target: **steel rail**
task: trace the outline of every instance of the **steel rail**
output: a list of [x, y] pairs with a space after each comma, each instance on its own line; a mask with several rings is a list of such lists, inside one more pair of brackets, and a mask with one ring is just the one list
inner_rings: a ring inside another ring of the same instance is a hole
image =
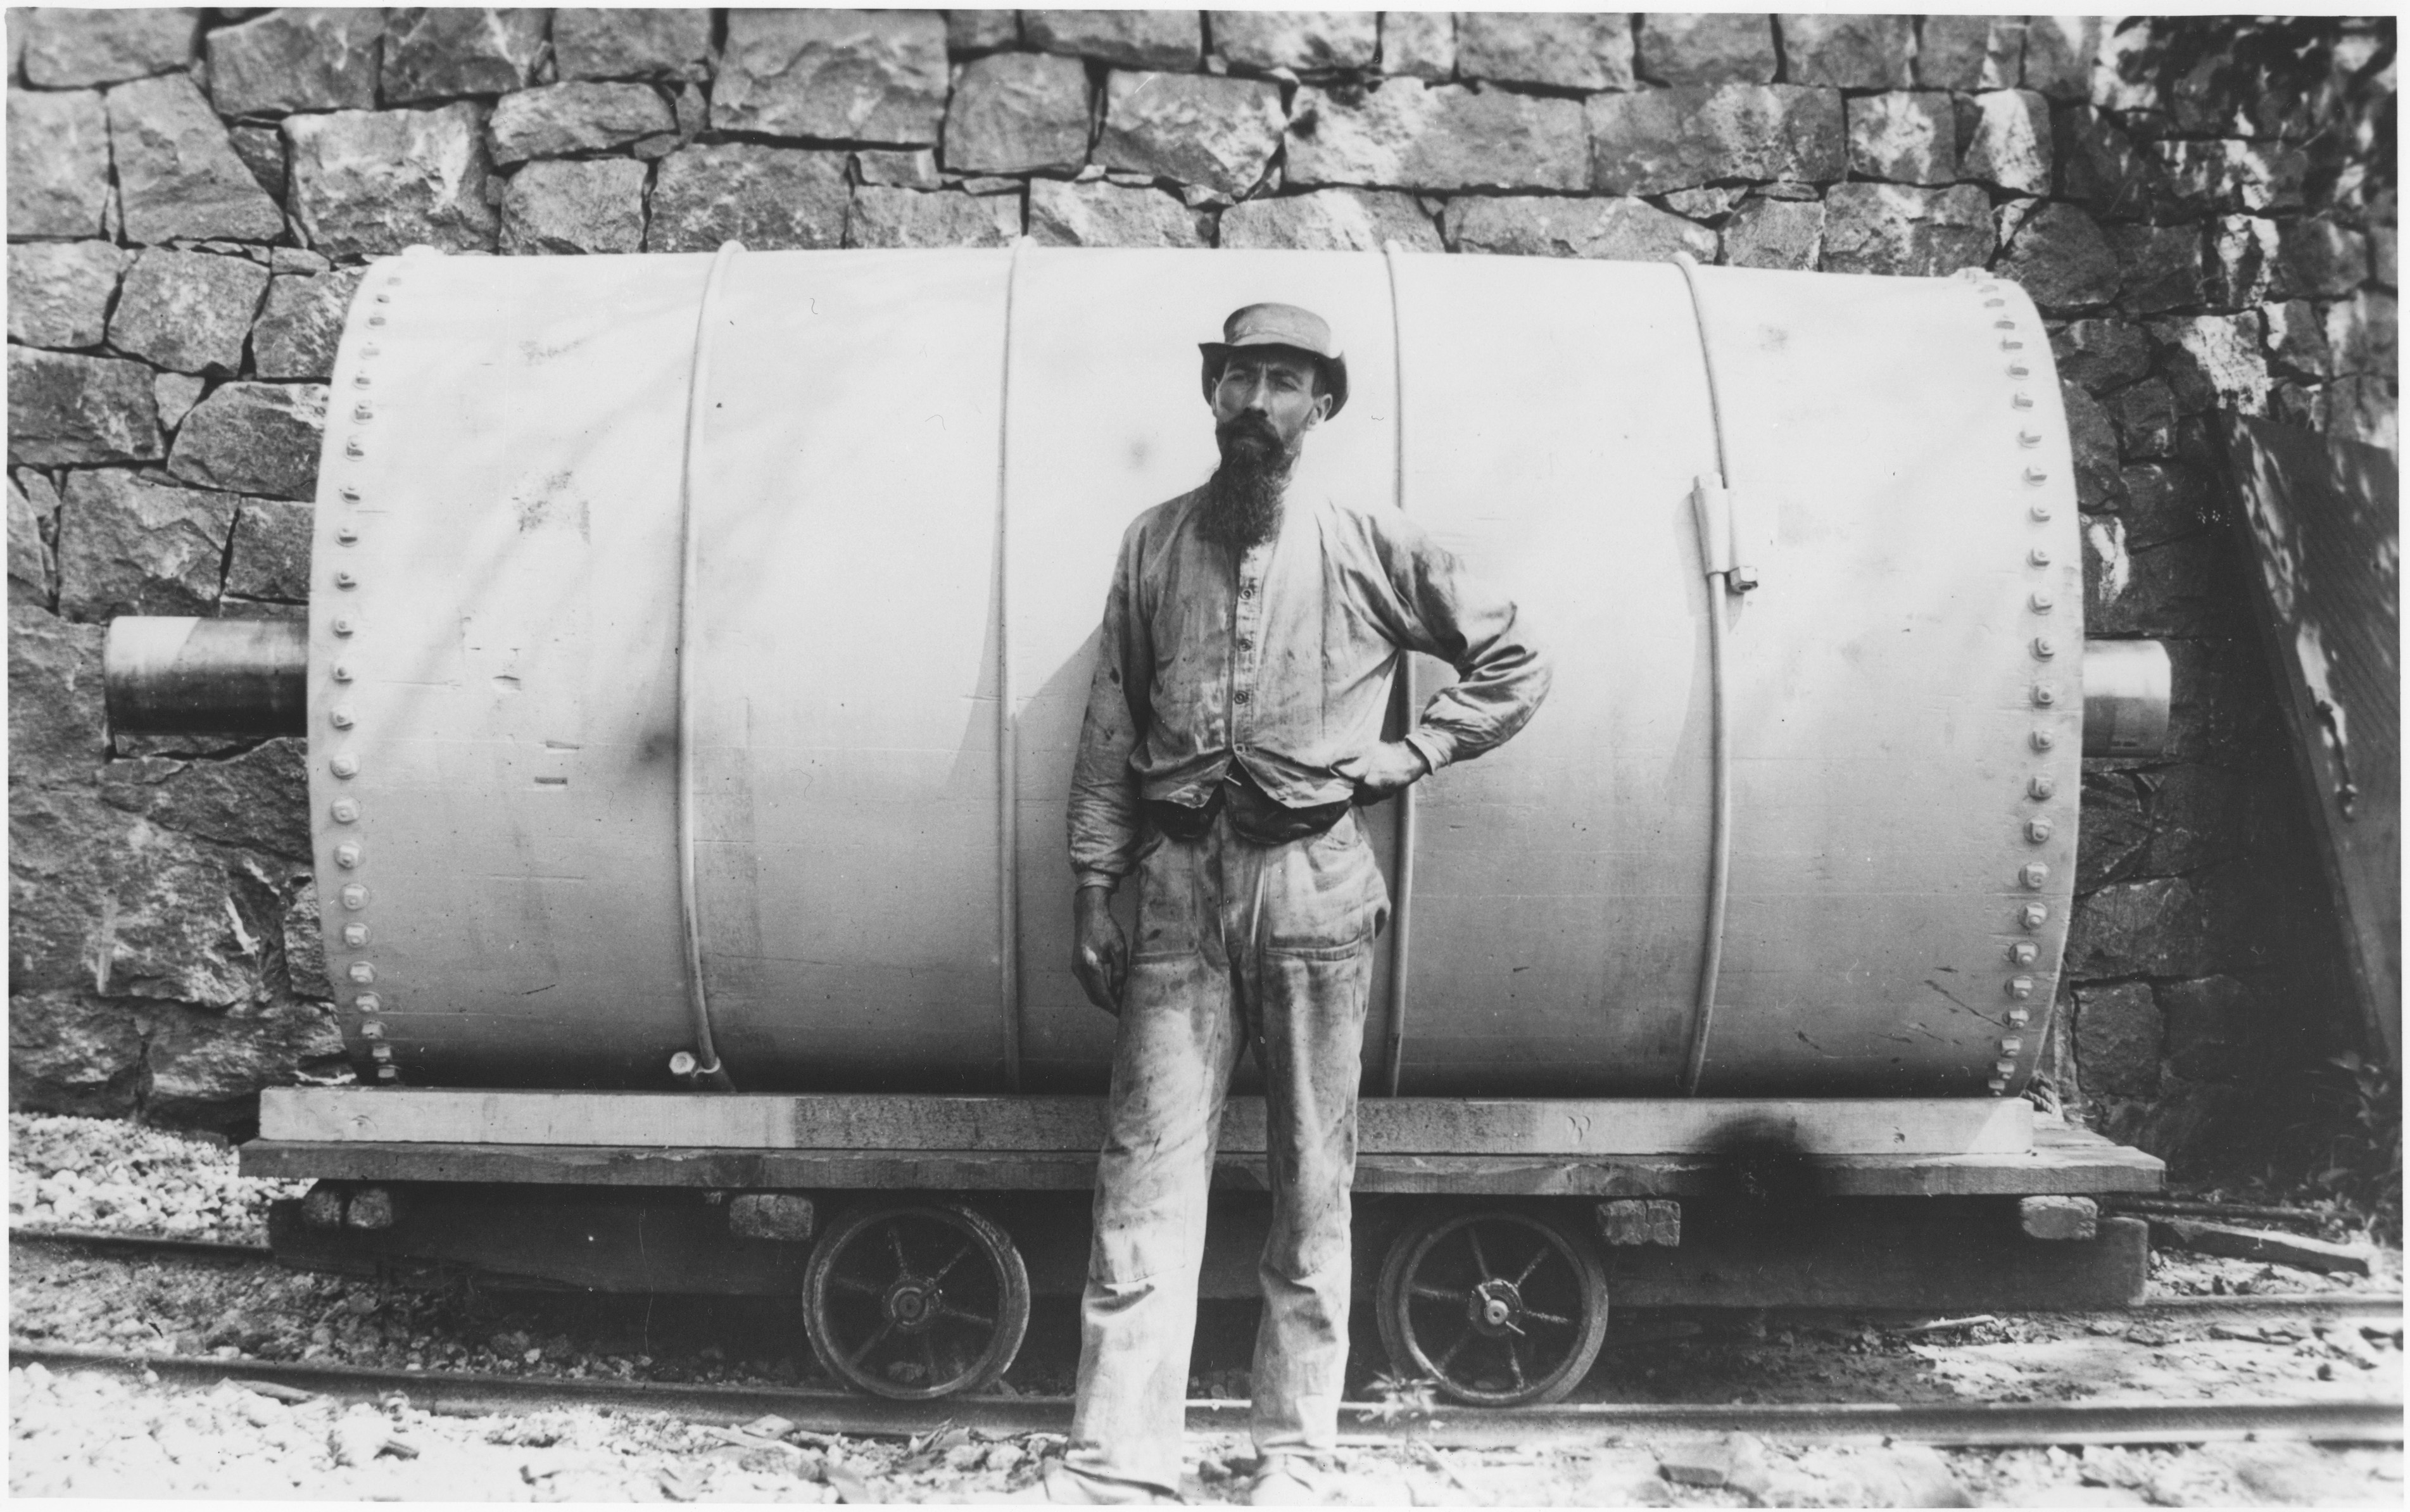
[[[1606, 1403], [1506, 1409], [1439, 1408], [1427, 1415], [1394, 1414], [1365, 1403], [1342, 1404], [1352, 1429], [1342, 1440], [1361, 1444], [1414, 1440], [1446, 1447], [1508, 1447], [1553, 1437], [1597, 1443], [1615, 1436], [1677, 1436], [1743, 1432], [1790, 1440], [1890, 1438], [1942, 1446], [2193, 1443], [2249, 1438], [2386, 1444], [2403, 1442], [2403, 1408], [2400, 1402], [2358, 1400], [2171, 1403], [1684, 1404]], [[573, 1406], [664, 1414], [733, 1425], [775, 1413], [810, 1432], [902, 1437], [951, 1424], [1005, 1433], [1066, 1431], [1072, 1403], [1065, 1397], [963, 1397], [906, 1403], [837, 1392], [722, 1386], [560, 1379], [138, 1354], [11, 1344], [9, 1366], [142, 1374], [189, 1387], [259, 1381], [345, 1400], [375, 1401], [401, 1392], [415, 1407], [450, 1416], [521, 1412]], [[1191, 1400], [1185, 1424], [1191, 1432], [1241, 1432], [1248, 1426], [1249, 1403], [1238, 1400]]]

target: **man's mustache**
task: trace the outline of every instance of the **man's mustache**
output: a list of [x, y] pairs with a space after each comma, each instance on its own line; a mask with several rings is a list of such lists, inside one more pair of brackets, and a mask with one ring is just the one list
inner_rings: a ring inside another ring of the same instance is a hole
[[1280, 444], [1280, 437], [1266, 418], [1253, 414], [1242, 414], [1220, 424], [1216, 429], [1217, 440], [1226, 446], [1237, 440], [1252, 440], [1275, 448]]

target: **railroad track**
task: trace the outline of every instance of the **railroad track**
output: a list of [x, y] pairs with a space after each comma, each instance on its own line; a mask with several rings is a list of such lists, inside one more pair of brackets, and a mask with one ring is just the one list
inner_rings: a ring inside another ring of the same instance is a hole
[[[1537, 1443], [1744, 1432], [1793, 1441], [1884, 1437], [1947, 1447], [2098, 1444], [2184, 1444], [2246, 1438], [2394, 1444], [2403, 1440], [2403, 1410], [2398, 1401], [1841, 1404], [1588, 1404], [1495, 1410], [1442, 1408], [1430, 1415], [1383, 1418], [1369, 1408], [1350, 1406], [1347, 1441], [1365, 1444], [1416, 1440], [1445, 1447], [1503, 1447]], [[699, 1422], [735, 1425], [773, 1413], [820, 1433], [889, 1437], [921, 1433], [950, 1424], [1005, 1434], [1067, 1430], [1072, 1403], [1062, 1397], [958, 1398], [934, 1403], [901, 1403], [843, 1393], [742, 1387], [545, 1379], [11, 1345], [10, 1366], [124, 1374], [191, 1387], [246, 1381], [348, 1401], [382, 1401], [399, 1393], [421, 1410], [466, 1416], [579, 1407], [668, 1414]], [[1187, 1426], [1193, 1432], [1242, 1432], [1248, 1424], [1246, 1402], [1206, 1399], [1188, 1403]]]
[[[2405, 1297], [2399, 1292], [2335, 1292], [2154, 1298], [2113, 1312], [2113, 1316], [2134, 1319], [2172, 1321], [2233, 1315], [2291, 1313], [2317, 1318], [2403, 1314]], [[18, 1226], [8, 1229], [9, 1243], [80, 1249], [91, 1253], [140, 1258], [184, 1258], [233, 1263], [274, 1263], [274, 1255], [267, 1244], [148, 1235], [120, 1231]], [[1928, 1310], [1844, 1309], [1770, 1309], [1769, 1314], [1785, 1316], [1811, 1314], [1880, 1319], [1924, 1319], [1932, 1316]], [[2059, 1316], [2038, 1309], [2012, 1316]], [[2097, 1316], [2100, 1310], [2083, 1310], [2072, 1316]]]

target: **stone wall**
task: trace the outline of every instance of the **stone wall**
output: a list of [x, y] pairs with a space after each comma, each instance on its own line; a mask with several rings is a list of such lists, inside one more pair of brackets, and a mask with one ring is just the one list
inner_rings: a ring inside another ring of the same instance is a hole
[[1300, 12], [408, 10], [33, 10], [9, 13], [9, 492], [12, 1099], [19, 1105], [239, 1125], [260, 1084], [341, 1071], [308, 873], [301, 753], [295, 743], [109, 741], [96, 690], [101, 626], [114, 614], [298, 615], [304, 595], [316, 443], [334, 336], [364, 260], [414, 244], [507, 255], [752, 248], [1043, 244], [1347, 248], [1655, 259], [1918, 276], [1983, 266], [2025, 284], [2052, 320], [2077, 436], [2096, 632], [2171, 638], [2185, 712], [2169, 760], [2093, 764], [2086, 778], [2080, 905], [2054, 1040], [2052, 1085], [2120, 1132], [2179, 1153], [2214, 1147], [2244, 1075], [2302, 1063], [2351, 1021], [2319, 966], [2322, 918], [2210, 451], [2208, 417], [2223, 407], [2392, 445], [2395, 423], [2392, 22], [2105, 22], [2044, 18]]

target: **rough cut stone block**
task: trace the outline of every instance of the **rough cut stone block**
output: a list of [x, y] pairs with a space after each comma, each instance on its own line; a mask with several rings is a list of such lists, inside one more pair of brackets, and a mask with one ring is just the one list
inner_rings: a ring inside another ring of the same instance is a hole
[[848, 199], [847, 153], [732, 144], [689, 147], [663, 158], [657, 168], [645, 249], [657, 252], [712, 251], [732, 238], [756, 250], [835, 248], [842, 244]]
[[[301, 603], [309, 598], [314, 507], [306, 502], [247, 499], [241, 502], [234, 527], [224, 585], [225, 594], [247, 599]], [[286, 853], [307, 854], [305, 822], [303, 847]]]
[[109, 196], [109, 149], [108, 119], [99, 94], [87, 92], [45, 93], [10, 88], [7, 93], [7, 232], [14, 237], [92, 237], [101, 234]]
[[[2129, 533], [2139, 545], [2148, 546], [2200, 534], [2220, 520], [2220, 507], [2204, 473], [2198, 468], [2178, 464], [2143, 463], [2124, 469], [2122, 482], [2127, 502], [2124, 513]], [[2166, 868], [2170, 875], [2192, 867], [2185, 866]]]
[[2327, 310], [2325, 334], [2334, 373], [2343, 374], [2391, 375], [2398, 371], [2397, 302], [2393, 296], [2374, 291], [2362, 291], [2352, 298], [2335, 303]]
[[1091, 109], [1086, 66], [1076, 57], [1024, 52], [998, 52], [964, 65], [955, 83], [945, 120], [944, 153], [947, 167], [965, 173], [1010, 173], [1075, 169], [1086, 161]]
[[669, 105], [651, 85], [631, 82], [572, 82], [534, 88], [508, 94], [498, 103], [487, 124], [491, 162], [504, 167], [532, 159], [603, 152], [633, 143], [641, 153], [646, 138], [657, 138], [655, 145], [666, 148], [677, 128]]
[[275, 498], [305, 500], [314, 498], [316, 471], [327, 406], [327, 388], [315, 384], [232, 383], [215, 389], [186, 417], [168, 460], [168, 471], [177, 477], [199, 486]]
[[2114, 251], [2096, 222], [2079, 207], [2052, 202], [2023, 220], [1996, 270], [2017, 281], [2043, 310], [2054, 312], [2107, 304], [2117, 297], [2121, 275]]
[[109, 241], [91, 240], [68, 242], [18, 243], [7, 246], [7, 340], [36, 346], [72, 348], [97, 346], [105, 335], [108, 308], [126, 261], [126, 254]]
[[1374, 60], [1378, 38], [1378, 13], [1368, 10], [1334, 11], [1218, 10], [1208, 13], [1214, 51], [1233, 65], [1258, 70], [1284, 68], [1298, 72], [1370, 68]]
[[604, 253], [634, 253], [642, 248], [645, 230], [643, 197], [647, 170], [645, 163], [626, 158], [531, 162], [510, 178], [503, 191], [501, 251], [513, 254]]
[[269, 281], [269, 269], [247, 259], [155, 248], [140, 253], [128, 271], [109, 327], [109, 344], [124, 355], [141, 357], [158, 367], [185, 373], [234, 373], [240, 369], [245, 342]]
[[1959, 167], [1965, 177], [2014, 194], [2047, 195], [2051, 190], [2054, 149], [2047, 98], [2030, 91], [2000, 90], [1975, 95], [1972, 100]]
[[12, 13], [9, 30], [24, 29], [23, 71], [27, 81], [48, 89], [74, 88], [112, 83], [183, 69], [191, 65], [200, 16], [195, 8], [131, 7], [114, 9], [45, 7]]
[[156, 459], [164, 450], [156, 420], [151, 369], [136, 361], [43, 351], [12, 345], [8, 349], [8, 455], [12, 462], [35, 465], [118, 463]]
[[[2278, 240], [2278, 289], [2284, 296], [2294, 298], [2333, 298], [2350, 294], [2369, 273], [2369, 239], [2323, 216], [2275, 222]], [[2389, 275], [2378, 280], [2390, 285]]]
[[2209, 975], [2222, 968], [2235, 943], [2222, 938], [2212, 909], [2189, 879], [2163, 878], [2110, 885], [2077, 902], [2070, 926], [2066, 969], [2078, 978], [2149, 976], [2172, 977]]
[[120, 85], [107, 94], [110, 143], [125, 238], [139, 244], [181, 240], [269, 240], [283, 234], [284, 217], [232, 149], [225, 129], [188, 75], [176, 74]]
[[1009, 9], [982, 9], [950, 10], [946, 12], [947, 42], [950, 52], [956, 54], [983, 52], [1015, 46], [1020, 40], [1018, 13]]
[[[2186, 92], [2180, 83], [2171, 99], [2164, 95], [2161, 85], [2169, 64], [2170, 29], [2157, 24], [2125, 25], [2113, 22], [2092, 53], [2087, 98], [2091, 104], [2105, 110], [2166, 115], [2172, 104], [2179, 131], [2215, 133], [2216, 127], [2187, 121]], [[2258, 135], [2243, 120], [2237, 135]], [[2205, 70], [2196, 66], [2189, 77], [2199, 80]], [[2238, 119], [2248, 112], [2238, 110], [2234, 113]]]
[[1122, 247], [1201, 247], [1210, 245], [1201, 216], [1177, 199], [1151, 188], [1128, 187], [1104, 182], [1072, 183], [1042, 180], [1030, 183], [1027, 233], [1040, 245]]
[[1642, 17], [1636, 45], [1638, 72], [1648, 80], [1667, 85], [1772, 82], [1778, 63], [1770, 18], [1757, 13], [1649, 13]]
[[551, 33], [556, 67], [562, 80], [659, 79], [694, 80], [704, 78], [710, 42], [711, 12], [705, 8], [563, 8], [554, 11]]
[[1331, 189], [1287, 196], [1254, 199], [1231, 207], [1221, 215], [1218, 244], [1225, 248], [1264, 248], [1329, 251], [1379, 251], [1393, 240], [1413, 251], [1438, 252], [1445, 248], [1438, 229], [1412, 196], [1401, 192]]
[[160, 372], [153, 377], [153, 393], [159, 423], [164, 431], [172, 432], [198, 400], [207, 383], [199, 376], [175, 372]]
[[145, 1114], [166, 1123], [217, 1127], [243, 1120], [263, 1087], [292, 1084], [304, 1070], [323, 1076], [329, 1066], [342, 1064], [345, 1045], [330, 1007], [323, 1004], [276, 1003], [239, 1017], [204, 1012], [173, 1004], [154, 1010], [144, 1053], [150, 1084]]
[[1812, 271], [1820, 260], [1826, 209], [1821, 201], [1753, 196], [1738, 207], [1722, 231], [1722, 263], [1735, 266]]
[[2019, 1199], [2019, 1215], [2022, 1231], [2031, 1239], [2056, 1242], [2082, 1242], [2093, 1240], [2098, 1232], [2098, 1204], [2093, 1198], [2071, 1196], [2032, 1196]]
[[1096, 146], [1096, 159], [1111, 167], [1206, 187], [1231, 197], [1242, 194], [1262, 179], [1280, 142], [1285, 122], [1278, 86], [1267, 80], [1116, 71], [1108, 79], [1105, 124]]
[[2263, 212], [2300, 208], [2308, 164], [2307, 153], [2298, 148], [2244, 141], [2161, 140], [2149, 143], [2149, 150], [2163, 170], [2166, 192], [2181, 206], [2196, 210]]
[[2204, 293], [2213, 308], [2233, 310], [2264, 302], [2274, 292], [2281, 254], [2279, 234], [2274, 222], [2257, 217], [2227, 216], [2211, 223], [2208, 227], [2209, 247]]
[[330, 376], [346, 313], [365, 269], [344, 269], [315, 276], [278, 276], [271, 280], [263, 312], [254, 327], [252, 344], [255, 373], [261, 378], [326, 380]]
[[2025, 87], [2064, 101], [2084, 101], [2091, 97], [2096, 63], [2100, 53], [2104, 29], [2102, 18], [2087, 16], [2056, 17], [2036, 16], [2026, 18], [2022, 80]]
[[1008, 245], [1022, 230], [1020, 206], [1010, 196], [977, 196], [958, 192], [925, 193], [905, 188], [864, 186], [855, 192], [848, 211], [844, 245], [856, 248], [994, 247]]
[[782, 137], [917, 144], [936, 143], [946, 107], [949, 83], [944, 19], [935, 11], [773, 10], [735, 8], [728, 12], [728, 33], [710, 109], [713, 129]]
[[1722, 85], [1594, 95], [1588, 101], [1592, 186], [1611, 194], [1651, 195], [1732, 179], [1830, 182], [1845, 174], [1842, 98], [1836, 91], [1779, 85]]
[[1388, 11], [1380, 15], [1381, 68], [1385, 74], [1413, 76], [1433, 82], [1445, 82], [1454, 77], [1456, 62], [1456, 19], [1452, 12]]
[[1677, 253], [1687, 253], [1700, 261], [1712, 260], [1718, 244], [1715, 232], [1634, 198], [1504, 197], [1466, 196], [1450, 199], [1442, 219], [1446, 240], [1459, 252], [1645, 261], [1668, 261]]
[[1588, 185], [1587, 142], [1581, 106], [1577, 102], [1453, 86], [1428, 86], [1416, 78], [1397, 78], [1359, 96], [1343, 96], [1307, 85], [1297, 92], [1288, 130], [1285, 178], [1298, 186], [1366, 185], [1428, 190], [1530, 188], [1578, 193]]
[[281, 205], [285, 198], [288, 186], [283, 134], [275, 124], [240, 124], [228, 126], [227, 136], [230, 147], [266, 194]]
[[2162, 226], [2108, 226], [2108, 239], [2124, 271], [2120, 305], [2132, 313], [2150, 313], [2200, 304], [2205, 295], [2205, 273], [2201, 228], [2194, 224]]
[[154, 756], [111, 763], [101, 774], [99, 795], [109, 807], [164, 829], [224, 844], [304, 861], [311, 853], [305, 748], [301, 739], [283, 736], [225, 759], [191, 761]]
[[2086, 511], [2112, 508], [2120, 502], [2120, 456], [2115, 429], [2104, 407], [2078, 385], [2063, 383], [2063, 400], [2068, 419], [2073, 468], [2080, 507]]
[[[2080, 1085], [2088, 1097], [2151, 1097], [2158, 1091], [2163, 1022], [2148, 984], [2135, 982], [2078, 990], [2075, 1042]], [[2085, 905], [2079, 901], [2079, 920]]]
[[[102, 654], [105, 627], [67, 622], [42, 608], [12, 603], [7, 614], [8, 758], [12, 820], [20, 791], [50, 786], [84, 784], [108, 755]], [[11, 975], [15, 979], [19, 960], [12, 937]]]
[[1187, 71], [1198, 67], [1204, 54], [1200, 12], [1183, 10], [1022, 10], [1023, 36], [1037, 51], [1091, 57], [1122, 68]]
[[1667, 1199], [1613, 1199], [1598, 1203], [1595, 1212], [1601, 1240], [1612, 1246], [1650, 1245], [1679, 1247], [1681, 1203]]
[[2137, 383], [2112, 396], [2108, 402], [2120, 434], [2122, 453], [2127, 458], [2141, 458], [2172, 456], [2178, 417], [2171, 393], [2167, 385], [2155, 378]]
[[59, 525], [60, 613], [69, 618], [98, 623], [122, 615], [211, 615], [218, 603], [224, 562], [238, 502], [226, 494], [180, 487], [159, 476], [112, 470], [70, 472], [65, 490]]
[[2164, 347], [2174, 348], [2163, 356], [2162, 367], [2181, 410], [2188, 414], [2214, 406], [2253, 414], [2263, 414], [2271, 385], [2262, 350], [2262, 327], [2257, 311], [2231, 315], [2206, 314], [2151, 322], [2149, 330]]
[[1958, 179], [1955, 113], [1949, 95], [1936, 92], [1892, 92], [1849, 98], [1847, 106], [1850, 167], [1859, 175], [1906, 183], [1938, 186]]
[[138, 1015], [125, 1005], [75, 991], [31, 991], [10, 998], [8, 1035], [12, 1109], [90, 1118], [129, 1118], [137, 1116], [141, 1103], [145, 1029]]
[[1963, 184], [1938, 190], [1855, 182], [1835, 185], [1826, 196], [1823, 267], [1828, 271], [1938, 277], [1969, 267], [1982, 268], [1993, 252], [1995, 235], [1988, 199], [1981, 188]]
[[2398, 393], [2395, 383], [2385, 378], [2346, 375], [2328, 386], [2327, 433], [2341, 439], [2358, 441], [2390, 451], [2399, 450]]
[[400, 7], [388, 12], [383, 51], [381, 99], [387, 106], [437, 101], [468, 95], [498, 95], [530, 84], [546, 39], [547, 10], [533, 8], [441, 7]]
[[[47, 531], [54, 529], [56, 502], [44, 477], [29, 470], [22, 470], [20, 477], [11, 477], [7, 487], [8, 602], [12, 606], [20, 603], [47, 608], [53, 601], [56, 589], [55, 560]], [[47, 509], [36, 505], [24, 483], [46, 493]]]
[[2172, 1068], [2180, 1076], [2212, 1078], [2242, 1073], [2251, 1062], [2250, 1047], [2261, 1025], [2279, 1008], [2242, 980], [2228, 975], [2166, 983], [2156, 989], [2156, 999], [2164, 1016], [2166, 1045]]
[[2053, 116], [2053, 138], [2059, 154], [2059, 194], [2083, 203], [2103, 221], [2130, 221], [2143, 218], [2165, 194], [2165, 172], [2158, 159], [2139, 148], [2113, 118], [2089, 106], [2055, 108]]
[[299, 110], [366, 109], [375, 108], [379, 41], [385, 25], [382, 12], [373, 8], [334, 7], [273, 7], [249, 21], [210, 33], [207, 42], [210, 95], [218, 113], [225, 117], [281, 115]]
[[1778, 19], [1790, 82], [1859, 90], [1906, 89], [1911, 81], [1909, 64], [1913, 35], [1909, 15], [1849, 15], [1823, 13], [1809, 15], [1781, 14]]
[[2024, 26], [2022, 18], [1956, 15], [1928, 15], [1924, 18], [1913, 72], [1920, 86], [1966, 92], [2004, 90], [2016, 86], [2020, 80]]
[[2051, 336], [2052, 344], [2060, 377], [2098, 395], [2129, 384], [2148, 373], [2151, 358], [2149, 342], [2139, 327], [2127, 321], [2097, 319], [2070, 322]]
[[866, 150], [853, 154], [857, 181], [864, 184], [912, 189], [934, 190], [943, 187], [947, 182], [938, 168], [935, 152], [929, 149]]
[[350, 111], [290, 117], [283, 124], [290, 153], [294, 214], [311, 247], [330, 255], [349, 257], [396, 254], [415, 243], [465, 251], [492, 251], [499, 217], [487, 198], [489, 167], [484, 141], [485, 108], [462, 101], [435, 109], [369, 112]]
[[1457, 16], [1457, 69], [1461, 78], [1584, 90], [1630, 90], [1634, 86], [1634, 46], [1628, 14], [1570, 11], [1532, 13], [1467, 11]]

